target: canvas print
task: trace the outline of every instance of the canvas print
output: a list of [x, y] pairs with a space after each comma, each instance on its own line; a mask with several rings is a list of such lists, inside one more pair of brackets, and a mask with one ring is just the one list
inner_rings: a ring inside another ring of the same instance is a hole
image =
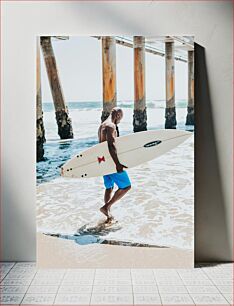
[[36, 68], [37, 89], [36, 96], [36, 135], [37, 161], [36, 165], [37, 183], [36, 190], [37, 234], [37, 267], [42, 268], [192, 268], [194, 264], [194, 134], [195, 130], [194, 71], [194, 36], [101, 36], [36, 36], [37, 51]]

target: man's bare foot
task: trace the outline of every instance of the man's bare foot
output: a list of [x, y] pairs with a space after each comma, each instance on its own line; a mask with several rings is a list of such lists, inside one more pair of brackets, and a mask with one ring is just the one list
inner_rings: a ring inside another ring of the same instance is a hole
[[108, 218], [107, 216], [107, 220], [104, 222], [108, 224], [109, 223], [113, 222], [114, 220], [114, 218], [111, 214]]
[[109, 217], [109, 211], [107, 206], [105, 204], [104, 206], [100, 208], [100, 210], [106, 217], [107, 215], [107, 220]]

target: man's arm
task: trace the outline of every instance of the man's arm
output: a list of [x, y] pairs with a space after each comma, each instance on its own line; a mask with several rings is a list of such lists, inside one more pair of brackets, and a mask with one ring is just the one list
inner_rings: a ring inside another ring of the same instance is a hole
[[107, 126], [106, 129], [106, 137], [108, 145], [108, 148], [111, 156], [116, 165], [119, 164], [119, 160], [118, 159], [116, 145], [115, 141], [114, 132], [115, 131], [113, 127]]
[[119, 161], [117, 154], [116, 144], [115, 142], [115, 138], [114, 134], [115, 130], [113, 127], [107, 126], [106, 129], [106, 137], [108, 145], [108, 148], [111, 156], [116, 165], [116, 168], [117, 172], [122, 172], [123, 170], [123, 168], [127, 168], [126, 166], [122, 165]]

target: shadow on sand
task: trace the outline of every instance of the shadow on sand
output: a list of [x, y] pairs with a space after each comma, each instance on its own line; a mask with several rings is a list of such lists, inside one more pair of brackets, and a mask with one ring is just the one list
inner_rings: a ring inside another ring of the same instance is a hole
[[115, 232], [121, 229], [121, 226], [116, 222], [113, 224], [109, 225], [104, 222], [103, 222], [101, 223], [100, 223], [95, 226], [90, 226], [90, 224], [87, 224], [83, 226], [77, 230], [77, 233], [73, 234], [61, 234], [43, 233], [50, 236], [51, 236], [69, 240], [73, 240], [76, 243], [80, 245], [87, 245], [96, 243], [99, 244], [120, 245], [123, 246], [146, 247], [151, 248], [169, 248], [165, 246], [153, 245], [145, 243], [140, 243], [128, 241], [123, 241], [111, 239], [109, 239], [103, 238], [107, 235], [112, 232]]

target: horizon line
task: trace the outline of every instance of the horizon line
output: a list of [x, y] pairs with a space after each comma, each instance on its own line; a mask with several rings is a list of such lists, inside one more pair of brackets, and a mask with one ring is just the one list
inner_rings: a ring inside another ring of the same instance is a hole
[[[68, 101], [64, 103], [73, 103], [86, 102], [84, 103], [93, 102], [101, 102], [101, 103], [104, 101], [100, 100], [81, 100], [77, 101]], [[146, 99], [146, 101], [166, 101], [166, 99]], [[121, 100], [117, 100], [116, 102], [134, 102], [134, 100], [130, 100], [125, 99]], [[46, 103], [50, 103], [52, 104], [55, 102], [51, 101], [43, 101], [42, 104]], [[175, 101], [187, 100], [189, 99], [183, 98], [179, 98], [181, 99], [176, 99]]]

